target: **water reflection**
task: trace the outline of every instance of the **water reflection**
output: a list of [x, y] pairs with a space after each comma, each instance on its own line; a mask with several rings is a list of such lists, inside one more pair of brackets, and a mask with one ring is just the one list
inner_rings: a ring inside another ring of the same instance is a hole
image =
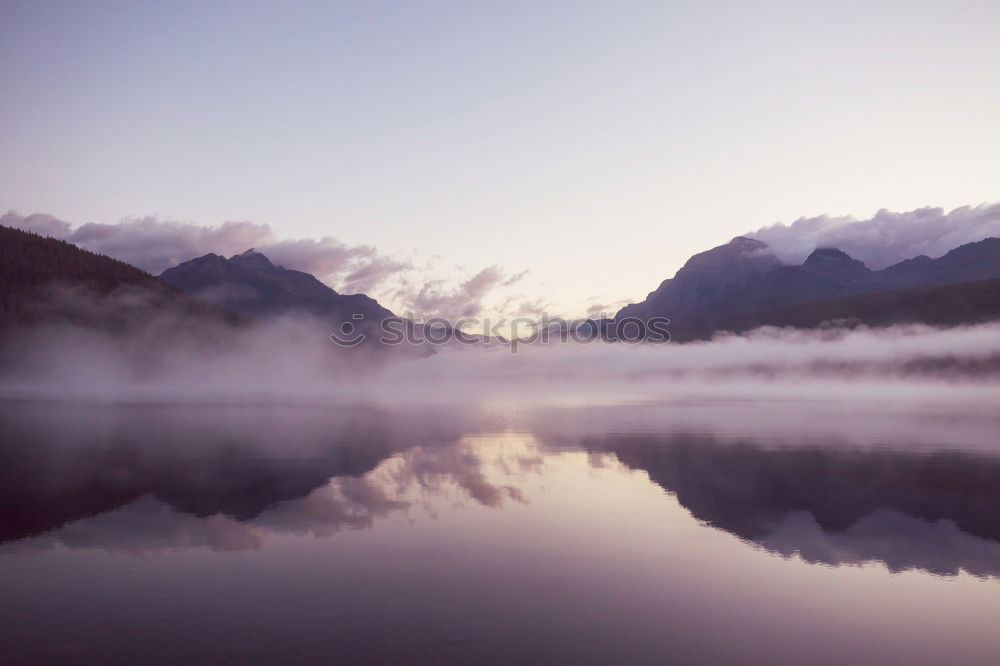
[[[557, 459], [571, 451], [585, 456], [592, 468], [609, 468], [620, 477], [642, 472], [699, 521], [776, 555], [835, 566], [878, 562], [895, 572], [914, 569], [941, 575], [1000, 576], [1000, 458], [980, 447], [865, 446], [826, 436], [806, 442], [754, 434], [730, 435], [731, 419], [698, 427], [657, 406], [610, 409], [598, 418], [592, 410], [517, 411], [500, 415], [483, 409], [396, 409], [355, 406], [315, 409], [283, 407], [91, 407], [5, 402], [0, 411], [7, 435], [0, 457], [0, 552], [27, 554], [63, 547], [139, 553], [168, 548], [203, 548], [219, 552], [258, 549], [277, 536], [330, 537], [343, 530], [362, 530], [387, 520], [424, 521], [471, 504], [493, 509], [528, 503], [548, 478], [561, 474]], [[622, 429], [623, 413], [638, 431]], [[594, 484], [584, 492], [601, 494], [602, 485]]]
[[840, 565], [879, 561], [895, 572], [917, 568], [941, 575], [954, 575], [962, 571], [982, 576], [1000, 576], [1000, 458], [950, 451], [928, 453], [815, 446], [800, 448], [771, 448], [752, 439], [723, 440], [701, 434], [676, 434], [668, 436], [621, 436], [583, 439], [578, 443], [593, 451], [610, 452], [627, 467], [645, 471], [651, 480], [670, 492], [696, 519], [787, 558], [796, 554], [807, 562]]
[[322, 410], [242, 407], [212, 408], [54, 406], [31, 403], [4, 404], [0, 412], [6, 431], [6, 445], [0, 450], [1, 540], [6, 541], [43, 533], [67, 523], [115, 509], [148, 496], [178, 512], [201, 518], [222, 514], [238, 521], [250, 520], [277, 503], [303, 498], [335, 477], [361, 477], [393, 453], [419, 441], [431, 445], [454, 443], [464, 431], [455, 419], [385, 418], [380, 411], [360, 407]]
[[343, 529], [370, 528], [376, 519], [418, 509], [432, 518], [436, 509], [429, 498], [446, 499], [452, 507], [466, 500], [494, 508], [508, 501], [525, 502], [522, 491], [516, 486], [487, 479], [484, 466], [507, 477], [540, 464], [541, 454], [521, 447], [507, 451], [493, 444], [486, 452], [464, 433], [474, 429], [468, 417], [354, 407], [333, 409], [259, 408], [192, 409], [160, 407], [66, 407], [53, 412], [52, 406], [24, 403], [4, 406], [3, 419], [11, 435], [0, 453], [0, 538], [7, 552], [31, 552], [60, 546], [134, 552], [171, 547], [205, 547], [222, 552], [261, 547], [268, 533], [328, 537]]

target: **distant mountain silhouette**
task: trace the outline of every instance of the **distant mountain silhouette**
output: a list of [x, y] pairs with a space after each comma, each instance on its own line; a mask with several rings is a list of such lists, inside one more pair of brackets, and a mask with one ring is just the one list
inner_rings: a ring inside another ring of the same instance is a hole
[[890, 290], [806, 303], [778, 309], [735, 315], [728, 319], [718, 319], [716, 328], [734, 332], [744, 332], [764, 325], [799, 328], [814, 328], [828, 322], [846, 325], [860, 324], [873, 327], [909, 324], [924, 324], [943, 327], [981, 323], [1000, 318], [1000, 280], [983, 280], [938, 286]]
[[738, 236], [727, 244], [693, 256], [672, 279], [667, 279], [642, 302], [622, 307], [614, 319], [661, 316], [671, 318], [671, 333], [675, 340], [704, 338], [719, 330], [743, 330], [765, 324], [811, 327], [835, 319], [851, 319], [874, 325], [898, 323], [933, 323], [947, 325], [979, 322], [1000, 317], [1000, 301], [996, 297], [996, 287], [981, 281], [1000, 280], [1000, 237], [961, 246], [939, 258], [917, 257], [875, 272], [837, 248], [816, 248], [800, 266], [781, 265], [762, 242]]
[[[107, 329], [122, 329], [153, 313], [169, 308], [175, 314], [194, 317], [208, 321], [234, 324], [242, 321], [230, 313], [195, 299], [181, 290], [129, 264], [79, 248], [67, 242], [0, 225], [0, 326], [64, 323], [92, 325]], [[93, 307], [95, 300], [100, 300], [105, 307], [98, 310]]]
[[247, 317], [263, 319], [289, 314], [306, 314], [339, 322], [360, 320], [372, 324], [394, 315], [372, 298], [362, 294], [348, 295], [340, 294], [308, 273], [276, 266], [265, 255], [253, 249], [227, 259], [215, 254], [207, 254], [164, 271], [160, 278], [208, 302]]
[[732, 293], [743, 288], [756, 278], [780, 267], [778, 260], [767, 250], [766, 243], [738, 236], [727, 244], [692, 256], [672, 279], [667, 279], [641, 303], [631, 304], [620, 310], [615, 319], [634, 316], [645, 318], [661, 315], [679, 319], [689, 313], [704, 311]]

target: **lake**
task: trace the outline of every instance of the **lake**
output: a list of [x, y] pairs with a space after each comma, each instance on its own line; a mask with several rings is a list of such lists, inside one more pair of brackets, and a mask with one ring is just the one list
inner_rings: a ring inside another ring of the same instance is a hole
[[755, 398], [729, 396], [612, 402], [570, 401], [314, 404], [97, 404], [8, 399], [0, 402], [0, 657], [5, 664], [356, 664], [885, 664], [996, 664], [1000, 658], [1000, 425], [995, 395], [975, 401]]

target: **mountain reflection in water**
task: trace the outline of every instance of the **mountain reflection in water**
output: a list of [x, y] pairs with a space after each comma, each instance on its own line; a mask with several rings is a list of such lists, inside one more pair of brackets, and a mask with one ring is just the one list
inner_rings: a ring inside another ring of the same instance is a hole
[[[971, 579], [992, 587], [1000, 573], [1000, 455], [983, 436], [997, 428], [989, 414], [941, 417], [926, 427], [910, 417], [859, 416], [846, 423], [817, 406], [785, 405], [799, 418], [749, 419], [761, 406], [637, 405], [597, 409], [557, 408], [256, 407], [94, 406], [4, 402], [0, 408], [6, 438], [0, 453], [0, 571], [30, 568], [34, 559], [88, 552], [149, 557], [164, 552], [260, 552], [318, 540], [328, 543], [327, 552], [380, 562], [394, 553], [415, 553], [390, 565], [408, 570], [407, 582], [429, 574], [433, 558], [462, 562], [496, 540], [525, 558], [551, 556], [561, 563], [548, 573], [572, 587], [581, 564], [611, 576], [619, 557], [645, 563], [636, 569], [669, 581], [677, 568], [699, 559], [735, 572], [754, 566], [761, 552], [784, 567], [820, 565]], [[682, 654], [678, 643], [667, 641], [658, 654], [636, 644], [635, 660]], [[476, 647], [473, 661], [501, 663], [504, 652]], [[422, 592], [401, 590], [395, 603], [426, 603]], [[628, 604], [627, 585], [609, 596], [611, 606]], [[795, 568], [772, 582], [794, 591]], [[547, 661], [543, 651], [531, 653], [531, 660]], [[658, 571], [653, 556], [669, 558]], [[708, 600], [688, 602], [716, 609]]]

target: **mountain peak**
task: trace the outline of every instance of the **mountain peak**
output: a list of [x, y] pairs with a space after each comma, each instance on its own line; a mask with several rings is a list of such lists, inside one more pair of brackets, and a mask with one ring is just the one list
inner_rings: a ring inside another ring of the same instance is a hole
[[371, 326], [393, 314], [374, 300], [362, 294], [341, 295], [309, 274], [276, 266], [261, 252], [253, 248], [227, 259], [214, 255], [207, 255], [181, 264], [165, 271], [161, 276], [164, 280], [207, 301], [249, 318], [266, 318], [288, 314], [304, 314], [330, 319], [335, 322], [354, 321], [359, 317]]
[[[844, 318], [834, 314], [842, 311], [828, 305], [835, 299], [867, 297], [875, 292], [1000, 279], [1000, 237], [962, 245], [936, 260], [925, 256], [915, 257], [876, 272], [841, 250], [833, 247], [815, 248], [802, 265], [784, 265], [767, 249], [767, 245], [753, 238], [738, 235], [728, 243], [692, 256], [672, 279], [665, 280], [640, 303], [630, 304], [618, 312], [614, 318], [663, 316], [671, 319], [671, 334], [674, 340], [695, 339], [712, 335], [712, 331], [738, 329], [742, 322], [766, 323], [776, 321], [767, 314], [815, 303], [814, 315], [819, 323], [828, 312], [830, 319]], [[913, 322], [930, 312], [918, 304], [906, 306], [914, 311]], [[897, 311], [895, 315], [902, 321], [904, 313]], [[984, 306], [984, 310], [994, 312], [995, 308]], [[869, 304], [879, 302], [870, 299], [863, 302]], [[948, 294], [966, 293], [959, 289]], [[970, 321], [978, 317], [967, 313]]]
[[828, 247], [821, 247], [814, 250], [807, 258], [804, 264], [820, 262], [832, 262], [832, 261], [863, 264], [863, 263], [851, 257], [845, 252], [836, 248]]
[[250, 248], [243, 253], [230, 257], [229, 261], [244, 267], [259, 270], [270, 270], [275, 268], [274, 264], [263, 254], [254, 248]]
[[843, 287], [859, 287], [873, 280], [873, 273], [866, 267], [864, 263], [851, 257], [840, 249], [827, 247], [815, 249], [801, 266], [808, 273]]
[[641, 303], [626, 306], [615, 317], [619, 319], [626, 316], [646, 316], [650, 313], [669, 312], [671, 317], [679, 317], [704, 308], [722, 296], [742, 286], [779, 265], [778, 259], [768, 251], [766, 243], [739, 235], [727, 243], [692, 256], [677, 272], [673, 279], [665, 281]]
[[776, 258], [768, 252], [766, 243], [751, 238], [738, 236], [727, 243], [697, 254], [691, 257], [678, 273], [676, 278], [693, 271], [718, 270], [741, 272], [748, 270], [752, 273], [758, 273], [771, 268], [778, 263]]

